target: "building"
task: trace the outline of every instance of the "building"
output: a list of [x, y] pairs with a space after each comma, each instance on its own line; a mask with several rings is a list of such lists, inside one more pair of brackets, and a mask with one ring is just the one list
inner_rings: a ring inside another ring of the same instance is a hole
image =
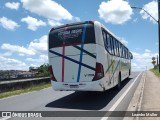
[[18, 78], [26, 78], [35, 77], [35, 73], [30, 72], [26, 71], [22, 71], [24, 72], [18, 72], [16, 76]]
[[38, 72], [38, 68], [40, 67], [29, 67], [29, 71], [32, 72], [38, 73], [36, 72]]

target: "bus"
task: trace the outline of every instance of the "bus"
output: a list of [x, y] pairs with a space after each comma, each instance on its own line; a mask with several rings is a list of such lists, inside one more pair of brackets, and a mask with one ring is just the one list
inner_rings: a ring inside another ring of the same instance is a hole
[[49, 66], [51, 79], [51, 83], [54, 90], [61, 91], [105, 91], [116, 86], [120, 89], [121, 87], [121, 82], [130, 76], [131, 72], [131, 59], [133, 58], [132, 54], [125, 45], [122, 44], [119, 39], [104, 26], [100, 22], [96, 21], [86, 21], [82, 22], [78, 22], [69, 24], [62, 25], [51, 29], [48, 36], [48, 50]]

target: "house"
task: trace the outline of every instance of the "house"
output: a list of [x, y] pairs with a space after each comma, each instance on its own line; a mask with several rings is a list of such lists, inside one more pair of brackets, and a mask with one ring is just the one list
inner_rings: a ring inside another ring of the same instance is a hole
[[35, 77], [35, 73], [30, 72], [26, 71], [22, 71], [24, 72], [18, 72], [16, 76], [18, 78], [26, 78]]

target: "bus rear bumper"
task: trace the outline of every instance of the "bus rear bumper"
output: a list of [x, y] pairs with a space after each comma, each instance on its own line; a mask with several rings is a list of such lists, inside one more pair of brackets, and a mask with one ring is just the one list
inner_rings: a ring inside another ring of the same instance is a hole
[[103, 85], [101, 80], [88, 82], [80, 82], [70, 83], [60, 82], [56, 82], [51, 80], [52, 88], [57, 91], [105, 91], [104, 84]]

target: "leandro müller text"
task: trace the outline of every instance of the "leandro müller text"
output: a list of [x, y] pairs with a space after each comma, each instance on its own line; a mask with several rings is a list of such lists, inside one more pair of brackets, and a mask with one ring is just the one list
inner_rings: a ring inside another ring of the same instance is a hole
[[141, 113], [132, 113], [132, 117], [157, 117], [158, 115], [158, 114], [151, 112], [145, 112], [147, 113], [143, 112]]

